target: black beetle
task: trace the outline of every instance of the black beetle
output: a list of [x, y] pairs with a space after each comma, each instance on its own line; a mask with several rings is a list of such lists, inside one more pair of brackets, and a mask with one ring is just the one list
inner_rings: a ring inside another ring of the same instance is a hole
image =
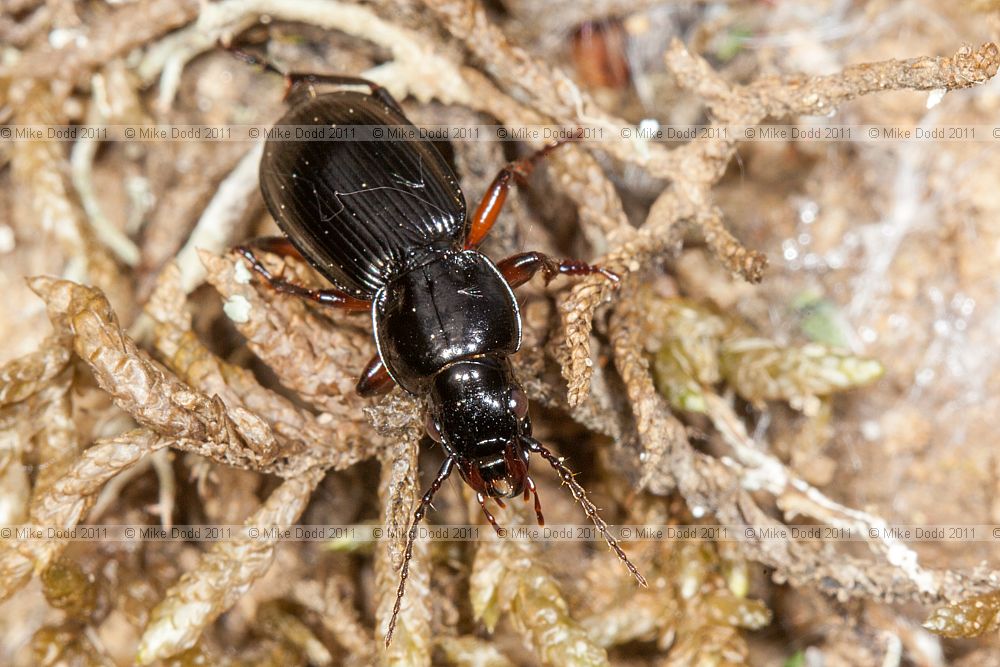
[[[269, 137], [259, 171], [266, 206], [287, 238], [257, 239], [252, 245], [282, 255], [300, 255], [336, 287], [317, 291], [276, 278], [256, 259], [249, 245], [236, 248], [274, 289], [344, 310], [371, 310], [378, 353], [365, 369], [356, 389], [365, 397], [387, 392], [396, 384], [412, 394], [430, 399], [425, 430], [448, 454], [433, 483], [418, 505], [407, 540], [397, 596], [385, 641], [390, 642], [404, 592], [415, 531], [436, 493], [455, 466], [475, 492], [489, 522], [500, 532], [484, 501], [533, 493], [539, 523], [544, 522], [535, 485], [528, 474], [529, 452], [536, 452], [553, 466], [612, 548], [642, 585], [645, 581], [610, 534], [595, 508], [563, 462], [532, 437], [527, 398], [514, 376], [508, 358], [520, 348], [521, 326], [518, 305], [512, 290], [542, 270], [547, 281], [559, 274], [581, 275], [598, 272], [617, 282], [615, 274], [579, 261], [555, 261], [538, 252], [519, 253], [496, 264], [476, 250], [498, 216], [512, 178], [525, 178], [539, 159], [559, 144], [553, 144], [501, 170], [471, 218], [467, 213], [464, 195], [449, 165], [431, 143], [422, 139], [331, 141], [298, 140]], [[365, 86], [371, 94], [342, 90], [317, 95], [310, 84], [307, 98], [294, 104], [276, 126], [383, 128], [414, 128], [390, 93], [373, 82], [355, 77], [286, 74], [286, 97], [300, 82]], [[238, 52], [247, 62], [258, 59]]]

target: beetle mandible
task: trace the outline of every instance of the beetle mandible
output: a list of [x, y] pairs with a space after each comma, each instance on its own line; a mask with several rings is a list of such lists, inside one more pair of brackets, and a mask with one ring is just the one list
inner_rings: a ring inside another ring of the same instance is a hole
[[[397, 386], [428, 401], [425, 429], [447, 455], [433, 482], [419, 502], [407, 537], [397, 594], [385, 641], [389, 645], [405, 589], [415, 532], [437, 492], [455, 467], [474, 491], [488, 521], [499, 533], [499, 528], [485, 501], [533, 495], [538, 522], [544, 523], [536, 487], [529, 474], [529, 453], [537, 453], [554, 468], [631, 574], [644, 586], [646, 582], [610, 533], [598, 511], [562, 460], [532, 437], [527, 397], [513, 374], [509, 358], [520, 346], [521, 320], [513, 290], [541, 271], [547, 281], [559, 274], [580, 275], [599, 273], [617, 283], [618, 277], [610, 271], [575, 260], [556, 261], [539, 252], [518, 253], [495, 264], [477, 249], [498, 217], [512, 179], [525, 179], [539, 160], [560, 144], [552, 144], [501, 169], [471, 217], [467, 212], [464, 195], [449, 165], [431, 143], [423, 139], [397, 140], [311, 141], [268, 137], [259, 170], [264, 203], [287, 238], [260, 238], [236, 249], [275, 290], [346, 311], [371, 311], [377, 352], [363, 372], [356, 390], [365, 397], [384, 393]], [[390, 93], [372, 81], [348, 76], [282, 73], [267, 62], [237, 51], [239, 57], [285, 76], [287, 99], [303, 83], [309, 84], [306, 98], [292, 105], [276, 126], [414, 128]], [[253, 247], [287, 256], [301, 256], [335, 287], [321, 291], [294, 284], [273, 275], [254, 255]], [[369, 93], [345, 90], [316, 94], [314, 83], [363, 86]]]

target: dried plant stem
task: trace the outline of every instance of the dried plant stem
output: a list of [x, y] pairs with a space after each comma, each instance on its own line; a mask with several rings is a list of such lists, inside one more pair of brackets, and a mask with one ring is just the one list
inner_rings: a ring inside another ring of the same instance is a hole
[[63, 81], [72, 84], [82, 84], [92, 70], [140, 45], [147, 43], [157, 36], [189, 22], [197, 14], [198, 4], [192, 0], [150, 0], [120, 7], [111, 16], [97, 22], [78, 39], [58, 48], [50, 44], [48, 40], [40, 40], [38, 47], [25, 53], [19, 60], [0, 70], [0, 77], [18, 81], [38, 79]]
[[323, 477], [323, 470], [311, 469], [296, 477], [285, 481], [271, 495], [260, 509], [245, 524], [260, 529], [257, 538], [218, 542], [204, 554], [196, 568], [184, 574], [154, 609], [140, 641], [137, 657], [138, 664], [149, 664], [158, 659], [167, 658], [195, 645], [205, 628], [239, 599], [254, 581], [265, 573], [273, 560], [277, 537], [272, 537], [268, 529], [289, 527], [299, 518], [315, 487]]
[[886, 520], [868, 513], [844, 506], [828, 498], [821, 492], [796, 476], [777, 459], [766, 453], [760, 443], [756, 443], [747, 435], [745, 427], [725, 401], [714, 394], [705, 394], [707, 413], [724, 439], [732, 447], [737, 459], [746, 467], [739, 472], [744, 487], [751, 491], [765, 489], [776, 497], [778, 504], [785, 512], [787, 518], [795, 516], [808, 516], [831, 526], [851, 529], [865, 536], [876, 535], [869, 543], [877, 547], [890, 564], [897, 568], [911, 580], [916, 592], [921, 595], [935, 592], [936, 583], [933, 574], [919, 565], [917, 554], [898, 540], [889, 535]]
[[[228, 303], [241, 303], [247, 316], [233, 323], [247, 340], [250, 349], [276, 373], [280, 382], [320, 409], [342, 421], [358, 420], [360, 409], [368, 403], [354, 392], [355, 382], [366, 362], [374, 352], [374, 345], [368, 328], [368, 318], [347, 316], [341, 313], [330, 314], [340, 326], [331, 326], [331, 322], [300, 299], [277, 294], [267, 286], [255, 282], [246, 269], [244, 260], [234, 254], [218, 257], [203, 252], [202, 259], [207, 269], [209, 281]], [[300, 266], [287, 265], [274, 264], [276, 270], [296, 274], [297, 278], [305, 278]]]
[[151, 85], [159, 78], [156, 106], [161, 112], [169, 111], [181, 82], [181, 75], [186, 64], [201, 54], [217, 47], [220, 39], [239, 33], [256, 23], [259, 17], [251, 14], [230, 22], [213, 20], [213, 13], [218, 5], [201, 6], [198, 21], [165, 36], [147, 48], [135, 70], [144, 85]]
[[[114, 253], [117, 259], [129, 266], [134, 266], [139, 262], [140, 251], [134, 242], [108, 219], [101, 207], [93, 179], [93, 163], [101, 142], [95, 137], [86, 137], [74, 142], [70, 156], [72, 182], [80, 200], [87, 219], [98, 241]], [[121, 117], [110, 117], [103, 109], [115, 109], [108, 100], [99, 98], [107, 93], [106, 81], [127, 78], [124, 66], [120, 61], [114, 61], [104, 68], [102, 73], [94, 76], [94, 90], [86, 121], [89, 125], [102, 125], [111, 123], [140, 122], [146, 120], [136, 111], [134, 105], [126, 105], [129, 110], [135, 112]]]
[[74, 376], [72, 368], [67, 368], [53, 383], [39, 394], [38, 398], [45, 405], [39, 416], [39, 422], [42, 426], [36, 438], [38, 459], [43, 462], [35, 482], [36, 488], [43, 488], [56, 479], [77, 454], [79, 449], [79, 440], [76, 426], [74, 422], [71, 390]]
[[449, 636], [442, 636], [435, 641], [437, 647], [443, 652], [448, 664], [458, 667], [514, 667], [515, 663], [505, 656], [497, 646], [492, 641], [470, 636], [453, 637]]
[[[605, 252], [611, 236], [623, 230], [632, 231], [616, 189], [597, 161], [583, 145], [567, 144], [547, 158], [547, 164], [554, 173], [557, 186], [576, 204], [581, 228], [596, 251]], [[551, 119], [505, 93], [479, 71], [470, 67], [463, 67], [460, 72], [472, 91], [470, 104], [476, 109], [489, 114], [504, 123], [514, 126], [550, 123]], [[542, 144], [537, 142], [533, 147], [540, 148]]]
[[263, 146], [262, 142], [254, 145], [244, 156], [232, 171], [221, 183], [212, 199], [202, 214], [184, 246], [176, 256], [181, 273], [183, 286], [186, 292], [192, 292], [205, 279], [205, 270], [199, 256], [201, 252], [221, 253], [227, 250], [239, 240], [236, 231], [238, 224], [247, 218], [259, 203], [259, 191], [258, 172]]
[[715, 206], [709, 206], [694, 217], [694, 222], [700, 229], [709, 248], [726, 268], [742, 277], [750, 283], [757, 283], [762, 280], [767, 264], [766, 256], [760, 252], [744, 247], [724, 225], [722, 211]]
[[294, 474], [287, 460], [277, 463], [278, 447], [270, 428], [261, 418], [238, 407], [227, 409], [220, 399], [201, 394], [162, 370], [121, 329], [107, 300], [101, 292], [67, 281], [58, 281], [47, 278], [33, 278], [30, 283], [32, 288], [47, 301], [48, 309], [59, 317], [68, 317], [74, 338], [74, 350], [90, 367], [101, 387], [111, 395], [118, 406], [146, 426], [180, 442], [197, 443], [194, 451], [228, 464]]
[[610, 328], [615, 361], [627, 389], [635, 416], [641, 451], [642, 482], [653, 492], [662, 493], [676, 487], [690, 506], [715, 515], [721, 523], [749, 527], [755, 531], [782, 525], [763, 512], [749, 492], [765, 491], [772, 495], [787, 517], [808, 516], [831, 526], [850, 528], [868, 537], [874, 530], [878, 535], [870, 540], [884, 560], [878, 563], [839, 556], [835, 560], [812, 544], [790, 540], [746, 540], [740, 543], [746, 556], [775, 568], [777, 578], [801, 585], [824, 581], [827, 589], [841, 597], [864, 596], [890, 601], [903, 600], [942, 601], [986, 590], [999, 574], [985, 570], [968, 573], [929, 570], [920, 566], [913, 551], [887, 534], [885, 520], [872, 514], [841, 505], [797, 477], [749, 438], [743, 425], [725, 402], [714, 394], [706, 393], [707, 412], [736, 457], [719, 459], [694, 451], [687, 441], [685, 432], [655, 389], [645, 358], [641, 311], [633, 290], [628, 287], [615, 309]]
[[532, 106], [561, 125], [572, 128], [582, 125], [592, 125], [604, 127], [612, 139], [601, 146], [617, 159], [633, 162], [645, 168], [654, 176], [669, 176], [658, 164], [666, 159], [667, 153], [663, 146], [649, 145], [646, 151], [637, 151], [622, 129], [630, 126], [627, 122], [605, 112], [563, 72], [532, 56], [522, 49], [510, 43], [500, 28], [491, 22], [482, 3], [477, 0], [423, 0], [423, 4], [435, 14], [450, 33], [484, 64], [487, 72], [500, 83], [502, 88], [522, 100], [531, 100]]
[[[681, 229], [677, 224], [695, 213], [688, 203], [669, 188], [652, 205], [645, 224], [638, 230], [627, 228], [619, 229], [613, 241], [613, 250], [596, 260], [595, 264], [616, 272], [627, 285], [631, 275], [643, 268], [656, 256], [672, 254], [680, 249]], [[568, 385], [568, 401], [570, 406], [577, 406], [586, 398], [593, 369], [590, 345], [590, 334], [596, 309], [611, 296], [614, 285], [598, 276], [588, 276], [579, 281], [560, 305], [565, 338], [557, 349], [557, 355], [562, 365], [562, 371]]]
[[[35, 247], [37, 262], [30, 271], [56, 273], [97, 285], [104, 290], [121, 310], [124, 319], [130, 319], [134, 300], [132, 286], [125, 278], [105, 246], [97, 242], [73, 193], [61, 166], [65, 159], [63, 142], [34, 139], [16, 143], [12, 163], [12, 172], [16, 185], [24, 194], [19, 198], [13, 219], [17, 234]], [[62, 111], [65, 97], [42, 85], [34, 84], [29, 87], [27, 100], [17, 110], [16, 121], [25, 124], [51, 126], [67, 123]]]
[[367, 7], [329, 0], [228, 0], [203, 8], [200, 24], [207, 29], [217, 31], [219, 26], [233, 27], [245, 21], [248, 15], [267, 15], [273, 19], [304, 22], [328, 29], [334, 29], [368, 40], [389, 50], [394, 59], [361, 75], [384, 86], [400, 99], [409, 94], [424, 102], [434, 98], [446, 103], [470, 104], [472, 98], [455, 65], [441, 55], [431, 42], [415, 32], [383, 19]]
[[[90, 259], [85, 252], [82, 222], [69, 195], [69, 190], [59, 167], [63, 159], [61, 143], [39, 140], [17, 142], [12, 158], [12, 175], [26, 196], [22, 200], [25, 210], [14, 218], [15, 229], [25, 238], [29, 239], [40, 232], [69, 258], [76, 258], [81, 275], [86, 275], [86, 267]], [[65, 98], [53, 94], [40, 85], [33, 85], [28, 92], [28, 101], [19, 111], [16, 120], [23, 124], [58, 125], [66, 120], [55, 111]]]
[[[395, 538], [377, 544], [375, 563], [377, 588], [376, 641], [382, 642], [389, 629], [390, 618], [396, 602], [399, 573], [404, 557], [405, 536], [422, 492], [419, 486], [418, 452], [420, 432], [413, 430], [398, 446], [388, 451], [382, 460], [382, 477], [379, 494], [384, 508], [383, 518], [386, 531]], [[430, 583], [431, 574], [430, 549], [426, 540], [415, 540], [404, 595], [391, 644], [386, 649], [385, 661], [389, 664], [408, 665], [430, 665], [432, 643], [430, 626], [432, 614]]]
[[[45, 488], [40, 490], [31, 501], [30, 522], [39, 527], [72, 528], [78, 524], [105, 483], [149, 453], [172, 443], [169, 439], [162, 438], [144, 428], [113, 438], [99, 441], [89, 448], [85, 449], [66, 471]], [[0, 545], [0, 599], [5, 599], [27, 582], [33, 571], [42, 571], [65, 547], [67, 542], [60, 540], [11, 540]]]
[[[560, 590], [558, 583], [539, 561], [536, 544], [522, 539], [498, 539], [492, 538], [479, 544], [470, 581], [470, 594], [475, 615], [492, 631], [501, 614], [508, 614], [515, 627], [542, 663], [553, 665], [605, 666], [610, 664], [605, 651], [591, 640], [587, 632], [569, 613], [569, 607]], [[527, 521], [535, 521], [527, 503], [513, 502], [501, 513], [503, 525], [523, 525]]]
[[376, 663], [376, 652], [382, 643], [370, 640], [370, 630], [363, 625], [345, 590], [349, 584], [344, 576], [336, 575], [328, 580], [325, 587], [314, 581], [305, 582], [295, 587], [293, 594], [298, 602], [320, 615], [322, 623], [331, 633], [340, 645], [347, 649], [358, 664], [367, 665]]
[[358, 414], [337, 423], [327, 420], [322, 421], [309, 411], [303, 410], [286, 398], [260, 385], [251, 371], [225, 362], [212, 354], [191, 330], [190, 316], [186, 310], [186, 296], [182, 288], [179, 271], [175, 264], [170, 264], [161, 274], [156, 288], [147, 305], [147, 311], [156, 323], [154, 344], [167, 366], [182, 379], [206, 394], [220, 397], [227, 406], [238, 406], [266, 419], [285, 451], [301, 451], [303, 456], [313, 457], [317, 463], [340, 469], [354, 462], [368, 448], [348, 444], [347, 434], [362, 428], [362, 416]]
[[671, 412], [666, 402], [656, 390], [644, 352], [641, 316], [635, 288], [629, 285], [624, 290], [611, 319], [609, 332], [615, 355], [615, 365], [625, 384], [635, 419], [641, 450], [639, 457], [642, 471], [641, 486], [659, 494], [668, 493], [675, 485], [680, 487], [689, 503], [700, 504], [708, 502], [704, 497], [688, 497], [698, 486], [693, 451], [688, 441], [685, 428]]
[[717, 117], [731, 122], [756, 123], [767, 117], [782, 118], [794, 115], [828, 115], [844, 102], [879, 91], [907, 89], [914, 90], [954, 90], [983, 84], [996, 75], [1000, 64], [1000, 47], [989, 41], [975, 50], [965, 46], [951, 57], [920, 57], [903, 60], [889, 60], [845, 67], [841, 72], [823, 76], [790, 75], [764, 78], [745, 86], [730, 86], [704, 60], [690, 53], [679, 40], [673, 40], [666, 54], [667, 65], [679, 78], [684, 86], [702, 96]]
[[17, 525], [27, 518], [31, 487], [28, 468], [23, 463], [25, 454], [30, 448], [31, 429], [25, 424], [31, 417], [33, 410], [29, 400], [22, 403], [0, 408], [0, 525]]
[[[965, 87], [982, 83], [995, 75], [1000, 64], [1000, 48], [989, 42], [975, 52], [965, 49], [952, 58], [925, 58], [908, 61], [890, 61], [851, 68], [827, 77], [787, 77], [779, 81], [765, 80], [740, 88], [732, 87], [701, 58], [691, 54], [679, 40], [672, 41], [665, 62], [683, 86], [702, 96], [721, 124], [756, 124], [768, 116], [830, 112], [834, 104], [877, 90], [908, 88], [927, 89]], [[721, 212], [712, 203], [708, 189], [721, 178], [736, 149], [736, 136], [730, 132], [731, 139], [715, 138], [691, 142], [671, 151], [663, 173], [674, 182], [657, 200], [641, 230], [620, 229], [616, 247], [597, 262], [619, 272], [638, 269], [658, 253], [647, 251], [672, 247], [668, 239], [663, 239], [657, 248], [649, 248], [649, 237], [657, 221], [687, 219], [702, 229], [707, 243], [726, 267], [741, 274], [752, 283], [761, 280], [767, 258], [743, 247], [723, 225]], [[580, 403], [589, 385], [592, 363], [589, 347], [589, 332], [595, 308], [606, 298], [608, 289], [591, 280], [583, 280], [563, 304], [567, 349], [561, 358], [568, 385], [570, 406]], [[444, 0], [440, 3], [454, 9], [454, 0]], [[669, 223], [660, 228], [661, 234], [670, 228]], [[627, 258], [629, 263], [615, 261], [617, 257]], [[639, 242], [639, 249], [626, 246]], [[459, 16], [451, 15], [449, 20], [458, 21]]]
[[42, 340], [37, 351], [11, 361], [0, 368], [0, 406], [5, 406], [22, 401], [41, 391], [66, 369], [71, 353], [71, 338], [60, 332]]

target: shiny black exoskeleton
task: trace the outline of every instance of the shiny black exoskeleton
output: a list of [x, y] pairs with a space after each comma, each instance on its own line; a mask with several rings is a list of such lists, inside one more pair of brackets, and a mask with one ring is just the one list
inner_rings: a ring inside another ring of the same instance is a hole
[[[527, 177], [536, 161], [554, 145], [501, 170], [477, 210], [469, 216], [462, 191], [450, 167], [432, 144], [417, 138], [391, 140], [393, 130], [406, 130], [406, 137], [417, 133], [389, 94], [374, 83], [350, 77], [288, 77], [292, 93], [301, 80], [367, 86], [372, 94], [341, 90], [316, 96], [313, 87], [277, 124], [265, 146], [259, 174], [265, 203], [289, 241], [265, 239], [255, 245], [287, 255], [297, 251], [336, 287], [314, 291], [272, 276], [248, 246], [239, 249], [275, 289], [339, 308], [371, 311], [378, 353], [364, 372], [357, 389], [364, 395], [383, 393], [397, 384], [410, 393], [428, 398], [427, 432], [448, 454], [435, 480], [415, 512], [414, 525], [422, 519], [435, 493], [455, 466], [475, 492], [490, 523], [498, 527], [484, 500], [534, 494], [539, 522], [542, 518], [537, 492], [528, 472], [530, 452], [537, 452], [556, 469], [630, 571], [645, 583], [607, 531], [606, 526], [565, 465], [532, 437], [526, 396], [514, 376], [508, 358], [518, 350], [521, 337], [520, 315], [513, 290], [541, 269], [548, 280], [560, 273], [577, 275], [598, 272], [617, 282], [615, 274], [575, 261], [554, 261], [539, 253], [521, 253], [496, 264], [476, 249], [500, 212], [512, 177]], [[412, 549], [412, 531], [406, 550], [396, 605], [387, 635], [389, 642], [403, 593]]]
[[[289, 240], [323, 275], [353, 299], [370, 302], [379, 358], [387, 377], [411, 393], [430, 397], [429, 431], [458, 465], [459, 473], [478, 491], [494, 497], [518, 495], [525, 490], [527, 466], [521, 436], [529, 436], [525, 400], [506, 359], [519, 348], [521, 332], [518, 306], [511, 288], [496, 266], [477, 250], [465, 248], [467, 217], [464, 196], [450, 168], [430, 142], [417, 140], [291, 141], [276, 139], [267, 142], [261, 166], [261, 183], [266, 204]], [[370, 128], [410, 125], [391, 101], [347, 90], [314, 97], [293, 108], [277, 125], [291, 128], [310, 126]], [[364, 384], [362, 393], [377, 393], [379, 388]]]

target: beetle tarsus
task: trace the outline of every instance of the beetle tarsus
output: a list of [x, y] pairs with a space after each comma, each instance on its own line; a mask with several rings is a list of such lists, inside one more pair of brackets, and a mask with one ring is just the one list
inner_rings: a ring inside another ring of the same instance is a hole
[[253, 269], [277, 292], [311, 300], [322, 305], [349, 311], [368, 311], [371, 307], [371, 302], [366, 300], [357, 298], [338, 289], [324, 289], [318, 290], [294, 283], [273, 275], [267, 267], [257, 258], [252, 250], [246, 246], [237, 246], [234, 250], [245, 258]]
[[601, 275], [616, 285], [620, 282], [620, 278], [613, 272], [602, 267], [591, 265], [580, 260], [571, 259], [557, 260], [539, 252], [525, 252], [508, 257], [497, 264], [498, 269], [513, 289], [529, 281], [538, 271], [542, 271], [545, 283], [549, 284], [557, 275], [578, 276], [584, 276], [597, 273]]
[[257, 258], [252, 249], [245, 245], [234, 247], [234, 251], [246, 259], [252, 269], [262, 277], [266, 281], [270, 284], [277, 280], [266, 266]]

